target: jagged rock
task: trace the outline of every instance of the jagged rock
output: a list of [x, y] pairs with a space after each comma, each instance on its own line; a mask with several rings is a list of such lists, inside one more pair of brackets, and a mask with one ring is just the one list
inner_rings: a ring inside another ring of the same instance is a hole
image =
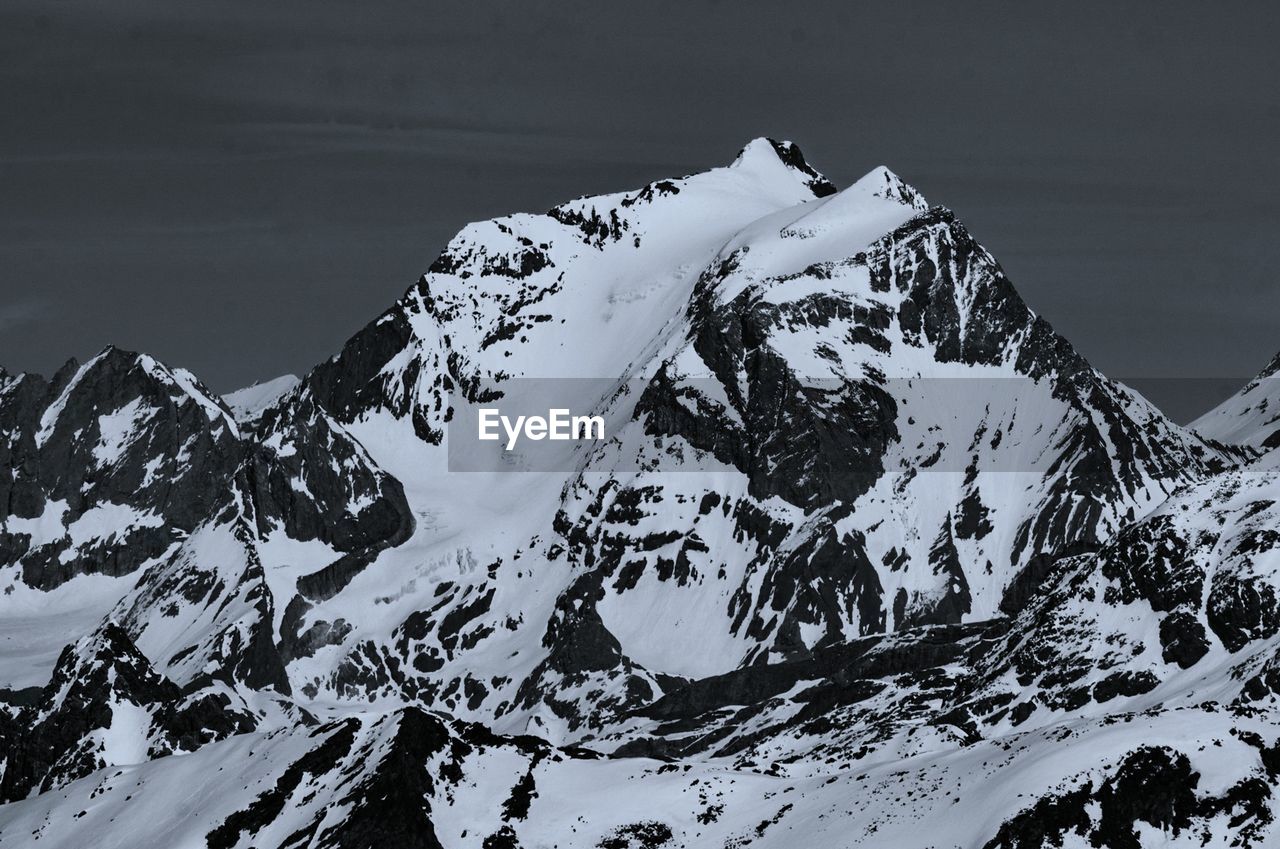
[[52, 678], [36, 700], [18, 712], [0, 782], [0, 798], [9, 802], [62, 786], [106, 766], [138, 763], [182, 751], [193, 751], [210, 742], [254, 729], [253, 716], [217, 691], [185, 694], [175, 683], [156, 672], [122, 629], [110, 623], [64, 650]]

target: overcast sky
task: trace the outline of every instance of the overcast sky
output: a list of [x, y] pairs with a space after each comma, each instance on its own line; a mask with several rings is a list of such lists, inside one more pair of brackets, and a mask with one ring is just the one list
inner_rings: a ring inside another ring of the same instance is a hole
[[[1278, 145], [1280, 61], [1275, 4], [1059, 4], [891, 3], [709, 2], [557, 3], [142, 0], [6, 0], [0, 7], [0, 365], [45, 373], [112, 343], [189, 368], [222, 392], [287, 371], [303, 372], [400, 296], [463, 223], [728, 163], [745, 141], [760, 134], [795, 140], [812, 163], [842, 186], [882, 162], [953, 210], [1001, 261], [1027, 301], [1103, 370], [1120, 378], [1225, 378], [1224, 387], [1257, 371], [1280, 347]], [[1167, 379], [1140, 386], [1179, 418], [1205, 401]]]

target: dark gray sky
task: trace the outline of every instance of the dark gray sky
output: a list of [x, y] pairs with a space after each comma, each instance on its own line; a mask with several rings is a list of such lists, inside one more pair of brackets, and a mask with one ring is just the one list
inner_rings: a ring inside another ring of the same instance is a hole
[[[69, 356], [85, 357], [110, 342], [190, 368], [220, 391], [315, 364], [402, 293], [463, 223], [726, 163], [754, 135], [789, 138], [841, 186], [882, 162], [958, 214], [1003, 263], [1025, 298], [1103, 370], [1121, 378], [1228, 378], [1251, 376], [1279, 349], [1280, 95], [1275, 4], [1090, 4], [634, 2], [340, 2], [336, 0], [6, 0], [0, 7], [0, 365], [48, 373]], [[1181, 418], [1205, 398], [1186, 399], [1186, 385], [1165, 379], [1140, 386]]]

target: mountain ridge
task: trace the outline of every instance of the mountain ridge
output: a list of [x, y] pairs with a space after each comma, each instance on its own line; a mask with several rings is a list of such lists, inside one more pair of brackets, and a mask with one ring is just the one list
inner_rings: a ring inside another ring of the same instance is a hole
[[1190, 424], [1191, 428], [1212, 438], [1269, 450], [1280, 446], [1280, 353], [1278, 353], [1262, 371], [1236, 394]]

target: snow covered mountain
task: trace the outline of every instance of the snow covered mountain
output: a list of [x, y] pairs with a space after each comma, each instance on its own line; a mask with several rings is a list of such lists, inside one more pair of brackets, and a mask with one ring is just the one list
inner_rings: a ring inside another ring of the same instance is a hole
[[1222, 442], [1268, 449], [1280, 447], [1280, 353], [1263, 370], [1263, 371], [1236, 394], [1191, 424], [1192, 428], [1206, 437]]
[[[1153, 845], [1267, 845], [1277, 804], [1269, 789], [1280, 770], [1274, 707], [1278, 574], [1274, 462], [1219, 431], [1181, 429], [1137, 394], [1096, 371], [1021, 300], [999, 265], [956, 218], [882, 167], [838, 191], [790, 143], [756, 139], [728, 167], [467, 226], [406, 295], [311, 372], [216, 398], [190, 374], [114, 348], [46, 380], [0, 373], [0, 689], [0, 844], [175, 846], [912, 846]], [[462, 471], [466, 410], [524, 399], [602, 416], [608, 437], [547, 466], [518, 450], [487, 471]]]

